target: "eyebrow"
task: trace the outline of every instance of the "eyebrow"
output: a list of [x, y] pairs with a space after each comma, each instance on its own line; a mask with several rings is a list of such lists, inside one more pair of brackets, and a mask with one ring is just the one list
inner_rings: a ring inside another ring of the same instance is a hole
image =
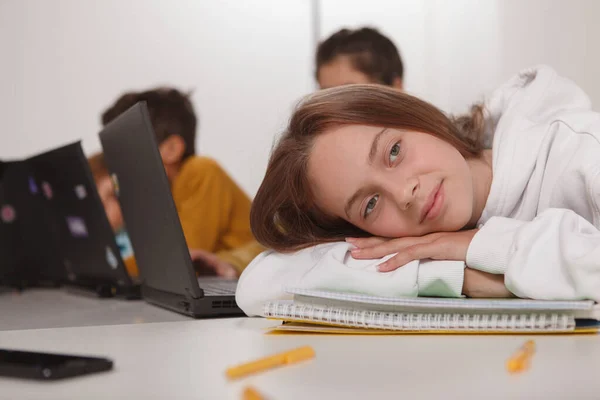
[[383, 128], [375, 137], [372, 143], [368, 158], [368, 161], [369, 165], [373, 164], [376, 155], [378, 151], [379, 143], [382, 137], [386, 132], [388, 128]]
[[[386, 132], [388, 128], [383, 128], [374, 138], [370, 149], [367, 162], [368, 161], [369, 165], [372, 165], [376, 156], [378, 152], [379, 143], [382, 137]], [[351, 219], [350, 215], [350, 211], [357, 200], [362, 196], [366, 189], [362, 188], [354, 193], [349, 199], [346, 203], [344, 210], [348, 219]]]
[[360, 197], [361, 197], [364, 191], [363, 189], [359, 189], [359, 190], [355, 192], [352, 196], [347, 202], [345, 206], [345, 212], [348, 219], [351, 219], [350, 215], [350, 211], [354, 204], [358, 199]]

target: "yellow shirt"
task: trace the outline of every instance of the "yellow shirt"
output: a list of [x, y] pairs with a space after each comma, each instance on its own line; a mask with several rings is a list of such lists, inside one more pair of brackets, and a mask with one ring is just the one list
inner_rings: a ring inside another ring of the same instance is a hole
[[[215, 254], [221, 259], [231, 264], [240, 272], [247, 266], [254, 257], [265, 249], [255, 240], [251, 232], [249, 218], [251, 203], [249, 198], [221, 167], [217, 162], [207, 157], [192, 156], [185, 160], [171, 186], [172, 195], [180, 220], [188, 248], [205, 250]], [[131, 275], [137, 275], [137, 268], [133, 268], [132, 260], [127, 260], [126, 264]]]

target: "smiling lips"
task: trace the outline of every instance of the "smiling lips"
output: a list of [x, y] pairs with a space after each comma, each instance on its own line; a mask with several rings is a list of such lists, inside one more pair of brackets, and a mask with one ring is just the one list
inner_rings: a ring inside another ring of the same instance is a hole
[[421, 211], [420, 224], [426, 220], [432, 220], [436, 218], [440, 213], [443, 205], [444, 199], [443, 180], [432, 190], [427, 199]]

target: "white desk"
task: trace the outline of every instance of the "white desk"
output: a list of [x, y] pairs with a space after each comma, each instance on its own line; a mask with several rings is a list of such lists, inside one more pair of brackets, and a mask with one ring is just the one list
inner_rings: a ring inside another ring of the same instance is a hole
[[[0, 398], [59, 399], [238, 399], [245, 385], [252, 385], [270, 399], [444, 399], [598, 399], [600, 395], [600, 335], [568, 336], [536, 336], [537, 351], [530, 369], [519, 375], [509, 375], [505, 369], [505, 361], [529, 336], [365, 336], [289, 335], [264, 335], [261, 329], [272, 322], [260, 319], [233, 318], [176, 322], [0, 332], [0, 347], [98, 355], [113, 358], [116, 368], [111, 372], [50, 383], [41, 383], [0, 378]], [[315, 348], [317, 358], [308, 362], [267, 372], [235, 382], [228, 382], [223, 375], [227, 366], [307, 344]]]
[[69, 293], [62, 289], [31, 289], [21, 293], [13, 292], [0, 294], [0, 331], [7, 330], [16, 330], [100, 325], [132, 324], [136, 323], [155, 322], [188, 321], [188, 317], [150, 305], [140, 300], [133, 301], [110, 299], [104, 299]]

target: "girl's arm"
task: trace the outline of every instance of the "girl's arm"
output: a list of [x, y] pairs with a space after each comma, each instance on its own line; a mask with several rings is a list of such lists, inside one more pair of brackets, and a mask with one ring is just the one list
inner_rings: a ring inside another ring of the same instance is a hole
[[493, 217], [476, 233], [468, 249], [466, 259], [467, 267], [494, 274], [504, 274], [506, 287], [518, 297], [554, 300], [565, 299], [592, 299], [600, 302], [600, 232], [594, 225], [571, 210], [563, 209], [549, 209], [539, 214], [533, 221], [522, 221], [501, 217]]
[[476, 298], [506, 298], [515, 297], [506, 287], [504, 283], [504, 276], [495, 274], [488, 273], [470, 268], [466, 268], [464, 272], [464, 279], [462, 291], [463, 294], [469, 297]]

